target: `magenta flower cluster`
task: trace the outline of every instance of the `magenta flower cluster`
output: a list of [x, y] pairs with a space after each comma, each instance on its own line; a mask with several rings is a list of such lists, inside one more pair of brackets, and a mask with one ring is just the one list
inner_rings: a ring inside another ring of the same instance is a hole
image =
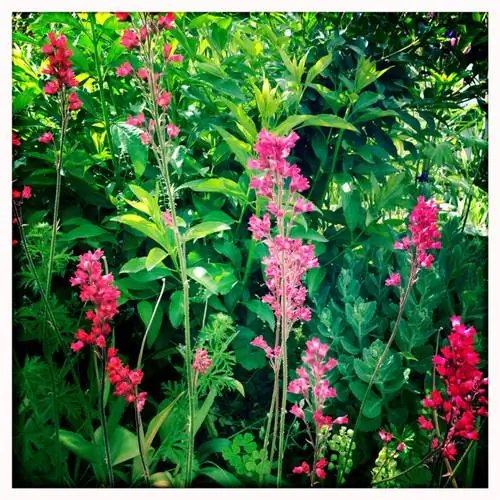
[[80, 261], [77, 267], [74, 277], [70, 278], [71, 285], [80, 287], [80, 298], [84, 303], [89, 302], [95, 305], [95, 309], [87, 311], [86, 318], [91, 321], [92, 326], [89, 334], [80, 328], [76, 334], [77, 341], [71, 344], [72, 351], [80, 351], [87, 344], [94, 344], [103, 350], [106, 346], [106, 341], [105, 337], [112, 331], [109, 322], [118, 312], [118, 305], [117, 300], [120, 296], [119, 290], [112, 285], [114, 278], [111, 273], [103, 275], [103, 271], [100, 259], [104, 256], [104, 252], [99, 249], [94, 252], [88, 252], [80, 256]]

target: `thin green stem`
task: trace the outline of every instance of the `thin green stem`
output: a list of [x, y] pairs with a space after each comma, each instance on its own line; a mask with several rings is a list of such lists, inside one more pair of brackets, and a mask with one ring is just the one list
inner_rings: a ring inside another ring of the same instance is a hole
[[137, 365], [137, 369], [141, 369], [142, 363], [143, 354], [147, 337], [158, 308], [161, 300], [164, 293], [165, 287], [165, 278], [162, 278], [162, 287], [154, 308], [150, 319], [148, 324], [142, 341], [141, 346], [139, 353]]
[[101, 349], [101, 375], [99, 375], [97, 353], [93, 350], [93, 360], [98, 388], [99, 406], [99, 410], [104, 446], [105, 457], [104, 458], [108, 475], [109, 486], [114, 488], [114, 479], [112, 467], [112, 463], [109, 440], [109, 436], [107, 426], [107, 422], [105, 410], [105, 403], [104, 399], [105, 393], [106, 369], [106, 349]]
[[[134, 403], [135, 417], [136, 427], [136, 431], [138, 442], [139, 453], [146, 483], [149, 488], [150, 485], [150, 474], [145, 454], [144, 445], [144, 433], [142, 420], [139, 408], [138, 409], [137, 403]], [[137, 386], [136, 388], [136, 397], [137, 395]]]
[[435, 454], [437, 450], [434, 450], [434, 451], [428, 454], [418, 462], [404, 471], [388, 478], [385, 478], [381, 480], [372, 483], [372, 485], [375, 485], [391, 481], [407, 474], [413, 470], [420, 466]]

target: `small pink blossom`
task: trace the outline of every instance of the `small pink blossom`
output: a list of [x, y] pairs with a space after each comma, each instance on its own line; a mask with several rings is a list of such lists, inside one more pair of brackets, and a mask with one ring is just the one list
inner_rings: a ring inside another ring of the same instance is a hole
[[304, 411], [297, 405], [293, 405], [291, 409], [290, 408], [290, 413], [294, 415], [296, 417], [303, 420], [305, 417]]
[[169, 212], [171, 211], [166, 211], [162, 213], [162, 218], [164, 222], [167, 227], [171, 227], [173, 224], [173, 218], [171, 213]]
[[47, 144], [54, 141], [54, 139], [52, 133], [49, 131], [43, 134], [38, 138], [38, 142], [44, 143]]
[[133, 68], [130, 63], [131, 62], [126, 61], [116, 69], [116, 75], [119, 77], [124, 77], [129, 75], [133, 72]]
[[179, 135], [180, 131], [179, 127], [178, 127], [172, 123], [169, 123], [166, 128], [168, 136], [173, 139], [174, 139]]
[[345, 416], [339, 417], [333, 420], [333, 424], [339, 425], [343, 425], [348, 423], [348, 418], [346, 414]]
[[386, 432], [382, 429], [378, 431], [378, 433], [380, 437], [384, 442], [388, 443], [393, 439], [393, 435], [390, 433]]
[[30, 186], [24, 186], [22, 191], [21, 196], [24, 199], [28, 199], [32, 197], [32, 190]]
[[164, 57], [166, 62], [182, 62], [183, 60], [183, 56], [178, 54], [174, 54], [173, 51], [171, 44], [167, 43], [164, 47]]
[[141, 68], [137, 70], [137, 75], [140, 79], [145, 80], [149, 79], [148, 78], [148, 70], [145, 68]]
[[159, 106], [163, 108], [165, 111], [169, 105], [171, 101], [171, 95], [169, 92], [163, 91], [158, 98], [157, 102]]
[[129, 50], [139, 46], [140, 44], [140, 40], [136, 33], [133, 31], [129, 29], [128, 29], [124, 31], [124, 32], [121, 39], [121, 45], [122, 45]]
[[143, 132], [140, 136], [140, 137], [142, 144], [147, 145], [152, 143], [152, 139], [149, 133], [145, 132]]
[[165, 29], [170, 30], [174, 29], [175, 16], [174, 13], [168, 13], [164, 16], [159, 16], [158, 19], [158, 27], [161, 29]]
[[69, 97], [68, 102], [68, 106], [69, 110], [75, 111], [81, 108], [83, 105], [82, 101], [80, 100], [75, 92], [72, 92]]
[[400, 286], [401, 282], [400, 275], [399, 273], [392, 273], [389, 278], [385, 280], [385, 286]]
[[207, 350], [199, 349], [199, 347], [196, 351], [194, 358], [193, 367], [194, 370], [202, 375], [206, 374], [212, 365], [212, 360], [209, 358]]

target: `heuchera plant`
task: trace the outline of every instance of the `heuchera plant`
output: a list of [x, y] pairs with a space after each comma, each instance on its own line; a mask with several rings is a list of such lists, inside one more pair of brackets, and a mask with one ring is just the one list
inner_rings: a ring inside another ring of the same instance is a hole
[[[314, 246], [304, 244], [301, 239], [294, 239], [290, 235], [298, 214], [312, 211], [315, 207], [299, 194], [309, 188], [309, 181], [301, 175], [299, 167], [291, 164], [286, 160], [299, 137], [294, 131], [285, 137], [276, 136], [263, 129], [258, 135], [258, 143], [254, 146], [259, 158], [249, 160], [249, 167], [262, 173], [250, 180], [250, 187], [256, 190], [257, 195], [268, 199], [265, 213], [262, 218], [252, 215], [249, 222], [249, 229], [253, 234], [253, 239], [260, 240], [267, 246], [269, 254], [262, 260], [265, 269], [266, 285], [269, 291], [261, 300], [269, 304], [276, 318], [276, 327], [274, 347], [270, 348], [261, 335], [252, 341], [253, 345], [264, 349], [274, 371], [275, 381], [264, 443], [266, 454], [269, 441], [271, 425], [274, 417], [274, 427], [270, 458], [272, 464], [275, 448], [277, 427], [279, 415], [278, 476], [278, 486], [281, 482], [284, 451], [284, 429], [287, 393], [287, 341], [291, 330], [297, 321], [309, 321], [311, 317], [311, 310], [304, 304], [308, 293], [301, 281], [308, 269], [319, 266], [318, 261], [314, 254]], [[281, 365], [283, 365], [281, 410], [278, 399], [279, 377]]]
[[[455, 460], [461, 444], [465, 442], [479, 440], [479, 423], [480, 417], [488, 417], [486, 390], [489, 381], [477, 367], [480, 362], [480, 358], [474, 347], [476, 331], [473, 326], [468, 327], [462, 323], [460, 316], [451, 316], [452, 330], [448, 337], [448, 343], [433, 358], [434, 368], [442, 381], [444, 391], [436, 388], [434, 383], [433, 389], [422, 402], [424, 410], [418, 420], [422, 429], [429, 432], [432, 437], [432, 449], [440, 451], [448, 469], [448, 474], [452, 472], [449, 462]], [[445, 432], [440, 431], [444, 424]]]
[[[290, 413], [304, 422], [309, 440], [313, 448], [313, 464], [310, 468], [306, 461], [293, 469], [294, 473], [309, 475], [311, 486], [315, 485], [316, 479], [325, 479], [328, 461], [322, 456], [325, 452], [329, 434], [333, 424], [342, 425], [348, 422], [347, 415], [334, 419], [330, 416], [324, 414], [324, 408], [327, 399], [336, 397], [336, 392], [334, 388], [329, 386], [329, 382], [326, 376], [331, 370], [337, 366], [337, 361], [333, 358], [326, 359], [328, 348], [328, 344], [322, 344], [319, 339], [315, 338], [306, 342], [307, 349], [303, 358], [303, 366], [296, 370], [299, 377], [291, 381], [288, 387], [288, 391], [294, 394], [302, 395], [303, 399], [299, 403], [292, 406]], [[313, 430], [304, 411], [304, 404], [311, 414], [314, 425]]]

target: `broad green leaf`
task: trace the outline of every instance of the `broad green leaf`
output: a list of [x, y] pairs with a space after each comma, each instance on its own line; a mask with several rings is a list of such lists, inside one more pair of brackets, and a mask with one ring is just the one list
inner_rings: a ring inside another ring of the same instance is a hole
[[185, 242], [198, 239], [214, 233], [218, 233], [222, 231], [229, 230], [230, 226], [224, 223], [215, 221], [209, 222], [203, 222], [197, 225], [193, 226], [185, 233], [183, 237]]
[[319, 59], [309, 71], [306, 77], [306, 85], [308, 85], [321, 73], [330, 65], [332, 58], [330, 54], [329, 54]]
[[135, 434], [121, 426], [118, 426], [114, 432], [110, 437], [110, 445], [112, 461], [112, 465], [114, 466], [132, 459], [139, 455], [139, 451], [137, 437]]
[[341, 197], [344, 216], [348, 227], [351, 233], [357, 228], [364, 229], [364, 222], [366, 218], [366, 214], [364, 208], [362, 207], [360, 194], [358, 190], [354, 190], [354, 192], [350, 186], [350, 190], [341, 189]]
[[121, 222], [126, 225], [152, 239], [162, 246], [165, 250], [169, 251], [170, 244], [165, 235], [160, 232], [155, 224], [136, 214], [126, 214], [112, 218], [113, 221]]
[[184, 318], [184, 314], [183, 291], [177, 290], [172, 294], [170, 298], [168, 315], [171, 323], [174, 328], [178, 328], [182, 323]]
[[150, 271], [166, 258], [168, 254], [162, 249], [157, 247], [153, 247], [155, 248], [151, 249], [146, 259], [146, 263], [145, 263], [147, 271]]
[[376, 119], [388, 117], [395, 117], [399, 116], [398, 112], [391, 110], [384, 110], [377, 108], [369, 108], [368, 110], [352, 119], [355, 124], [362, 123], [375, 120]]
[[76, 239], [84, 238], [86, 239], [94, 237], [101, 236], [109, 232], [101, 227], [88, 223], [74, 229], [60, 236], [59, 239], [61, 241], [72, 241]]
[[197, 474], [207, 476], [218, 484], [225, 487], [235, 488], [242, 487], [243, 483], [235, 476], [231, 473], [217, 466], [218, 467], [202, 467]]
[[259, 319], [267, 323], [274, 332], [275, 325], [275, 318], [273, 313], [271, 309], [268, 304], [264, 303], [260, 300], [256, 299], [253, 299], [243, 303], [249, 310], [253, 312], [257, 315]]
[[228, 145], [238, 161], [246, 170], [252, 149], [250, 145], [238, 139], [228, 132], [222, 128], [216, 125], [216, 129]]
[[112, 140], [115, 146], [122, 154], [126, 153], [129, 155], [137, 177], [141, 177], [144, 173], [148, 157], [149, 151], [146, 145], [143, 144], [140, 138], [142, 132], [139, 128], [123, 123], [119, 123], [111, 126], [111, 134]]
[[217, 390], [214, 388], [212, 388], [206, 398], [202, 405], [196, 412], [194, 416], [194, 434], [196, 434], [200, 428], [212, 407], [214, 402], [217, 395]]
[[81, 458], [89, 462], [94, 462], [99, 459], [96, 448], [93, 444], [87, 441], [79, 434], [62, 429], [59, 432], [59, 439], [62, 444], [76, 455]]
[[293, 115], [289, 117], [277, 127], [273, 130], [275, 134], [282, 135], [286, 134], [294, 128], [301, 128], [307, 126], [323, 126], [333, 128], [349, 130], [356, 132], [359, 130], [353, 125], [344, 119], [335, 115], [321, 114], [319, 115]]
[[[148, 333], [147, 340], [148, 347], [152, 347], [156, 340], [160, 331], [162, 323], [163, 317], [163, 311], [160, 305], [157, 309], [150, 328]], [[137, 309], [140, 317], [144, 325], [144, 335], [151, 320], [152, 314], [153, 316], [154, 307], [152, 303], [145, 301], [138, 302]]]
[[323, 281], [326, 275], [326, 271], [324, 267], [318, 267], [309, 270], [307, 274], [307, 286], [309, 295], [312, 297], [318, 292]]
[[[377, 417], [381, 414], [382, 408], [381, 399], [374, 394], [372, 390], [369, 393], [363, 409], [362, 414], [369, 419], [373, 419]], [[349, 382], [349, 386], [351, 390], [354, 395], [359, 401], [363, 401], [368, 385], [360, 381], [357, 380]]]
[[246, 194], [242, 191], [239, 185], [235, 181], [224, 178], [213, 178], [209, 179], [201, 179], [188, 182], [178, 187], [177, 191], [185, 188], [189, 188], [197, 192], [212, 192], [224, 194], [229, 197], [233, 197], [242, 202], [246, 202], [247, 200]]
[[393, 67], [393, 66], [388, 67], [383, 69], [384, 70], [377, 71], [376, 64], [366, 57], [362, 56], [359, 61], [355, 76], [354, 88], [357, 93], [360, 93], [362, 89], [369, 85], [375, 81], [381, 76]]
[[141, 257], [137, 258], [133, 258], [123, 265], [119, 272], [119, 274], [126, 273], [136, 273], [145, 269], [146, 267], [146, 257]]

